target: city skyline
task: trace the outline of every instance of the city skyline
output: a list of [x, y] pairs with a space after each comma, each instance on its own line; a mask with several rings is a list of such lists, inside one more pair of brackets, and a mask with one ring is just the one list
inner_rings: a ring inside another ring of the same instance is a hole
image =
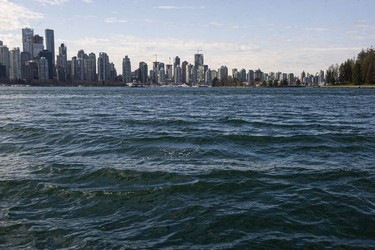
[[154, 61], [156, 54], [159, 61], [169, 64], [178, 55], [182, 61], [195, 62], [194, 54], [201, 50], [205, 57], [205, 63], [215, 70], [225, 65], [230, 69], [261, 69], [266, 72], [290, 72], [298, 75], [303, 71], [314, 74], [320, 70], [354, 56], [363, 48], [370, 47], [375, 36], [375, 19], [371, 12], [375, 7], [374, 1], [315, 1], [311, 3], [307, 1], [265, 1], [261, 3], [250, 1], [190, 1], [185, 4], [176, 5], [171, 1], [152, 2], [140, 0], [122, 2], [118, 1], [70, 0], [47, 0], [19, 1], [1, 0], [0, 38], [9, 48], [18, 47], [22, 50], [22, 36], [21, 29], [27, 27], [34, 29], [34, 33], [45, 37], [45, 29], [55, 30], [55, 54], [58, 54], [57, 48], [63, 43], [67, 46], [67, 58], [75, 57], [81, 48], [87, 53], [94, 52], [97, 56], [101, 52], [107, 53], [120, 74], [123, 58], [128, 55], [134, 66], [143, 61], [149, 64]]

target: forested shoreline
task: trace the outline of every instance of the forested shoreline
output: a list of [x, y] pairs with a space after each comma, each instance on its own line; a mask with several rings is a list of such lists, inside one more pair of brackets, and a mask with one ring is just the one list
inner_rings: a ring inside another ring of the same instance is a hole
[[327, 84], [335, 85], [340, 84], [346, 84], [351, 83], [355, 85], [370, 84], [375, 84], [375, 49], [372, 47], [366, 49], [362, 49], [362, 51], [358, 53], [357, 57], [353, 59], [348, 59], [344, 62], [340, 64], [330, 65], [326, 72], [326, 80]]

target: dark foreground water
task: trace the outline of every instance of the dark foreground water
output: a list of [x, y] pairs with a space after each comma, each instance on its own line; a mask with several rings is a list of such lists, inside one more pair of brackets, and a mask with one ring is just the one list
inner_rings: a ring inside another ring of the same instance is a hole
[[152, 88], [139, 89], [119, 88], [14, 88], [0, 87], [0, 248], [73, 249], [149, 249], [312, 248], [375, 248], [375, 89], [174, 89]]

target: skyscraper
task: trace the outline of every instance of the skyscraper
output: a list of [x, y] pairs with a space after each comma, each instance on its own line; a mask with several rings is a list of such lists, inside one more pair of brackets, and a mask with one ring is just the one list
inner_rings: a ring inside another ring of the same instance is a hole
[[175, 80], [176, 68], [178, 66], [180, 66], [180, 59], [177, 55], [174, 59], [173, 68], [173, 74]]
[[58, 81], [63, 82], [65, 82], [67, 79], [67, 47], [62, 43], [59, 48], [59, 54], [57, 57], [57, 77]]
[[5, 78], [9, 78], [10, 59], [10, 53], [8, 47], [3, 45], [0, 45], [0, 64], [4, 66], [5, 66]]
[[86, 63], [86, 80], [91, 81], [96, 81], [96, 54], [91, 52], [88, 56]]
[[181, 84], [182, 82], [182, 73], [181, 68], [178, 64], [175, 69], [175, 74], [174, 79], [176, 84]]
[[52, 65], [55, 66], [55, 51], [54, 34], [54, 30], [50, 29], [46, 29], [45, 31], [46, 45], [46, 50], [47, 50], [52, 53]]
[[[42, 37], [38, 35], [34, 35], [33, 40], [33, 54], [36, 58], [37, 57], [40, 51], [44, 50], [43, 39], [44, 41], [43, 37]], [[32, 59], [34, 58], [29, 58]]]
[[16, 80], [21, 79], [21, 65], [20, 54], [20, 50], [18, 47], [13, 49], [10, 52], [10, 66], [9, 79], [12, 80]]
[[198, 68], [199, 66], [203, 66], [204, 64], [204, 58], [203, 54], [198, 54], [200, 53], [194, 55], [195, 61], [195, 62], [194, 66]]
[[38, 63], [38, 71], [39, 79], [42, 80], [49, 80], [49, 63], [46, 57], [40, 57]]
[[190, 64], [186, 61], [185, 60], [182, 64], [181, 68], [182, 74], [182, 82], [184, 83], [188, 83], [186, 80], [186, 76], [188, 71], [187, 70], [187, 65]]
[[[33, 49], [33, 41], [34, 33], [33, 29], [28, 28], [24, 28], [23, 30], [22, 28], [22, 38], [23, 48], [23, 52], [25, 52], [29, 53], [30, 57], [30, 59], [34, 58]], [[35, 56], [37, 56], [36, 54]]]
[[138, 76], [138, 80], [142, 83], [147, 83], [148, 79], [148, 67], [147, 63], [144, 62], [140, 62], [139, 65]]
[[98, 61], [98, 81], [103, 82], [110, 80], [110, 70], [111, 72], [110, 66], [109, 59], [108, 55], [104, 52], [100, 52], [99, 54]]
[[39, 58], [44, 57], [45, 57], [45, 58], [48, 62], [48, 79], [53, 79], [53, 70], [52, 57], [52, 53], [50, 51], [46, 50], [43, 50], [39, 52]]

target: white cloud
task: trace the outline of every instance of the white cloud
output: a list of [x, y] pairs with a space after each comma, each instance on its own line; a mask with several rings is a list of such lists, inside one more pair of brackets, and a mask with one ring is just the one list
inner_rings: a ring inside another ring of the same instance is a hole
[[33, 0], [37, 2], [38, 2], [43, 5], [59, 5], [59, 6], [64, 4], [69, 1], [71, 0]]
[[119, 19], [114, 17], [111, 17], [104, 19], [104, 22], [107, 23], [112, 23], [110, 24], [115, 23], [127, 23], [128, 21], [124, 19]]
[[0, 12], [0, 31], [18, 30], [26, 26], [29, 26], [29, 20], [38, 19], [43, 19], [43, 14], [32, 11], [20, 5], [11, 2], [7, 0], [0, 0], [0, 7], [1, 5]]
[[159, 6], [153, 7], [157, 9], [169, 10], [173, 10], [190, 9], [205, 9], [205, 7], [203, 6], [197, 6], [199, 7], [191, 6], [182, 6], [166, 5], [162, 5], [164, 6]]
[[[50, 5], [55, 6], [53, 5], [60, 6], [61, 6], [68, 2], [72, 1], [70, 0], [33, 0], [43, 5]], [[93, 3], [93, 0], [80, 0], [83, 2], [89, 4]]]

